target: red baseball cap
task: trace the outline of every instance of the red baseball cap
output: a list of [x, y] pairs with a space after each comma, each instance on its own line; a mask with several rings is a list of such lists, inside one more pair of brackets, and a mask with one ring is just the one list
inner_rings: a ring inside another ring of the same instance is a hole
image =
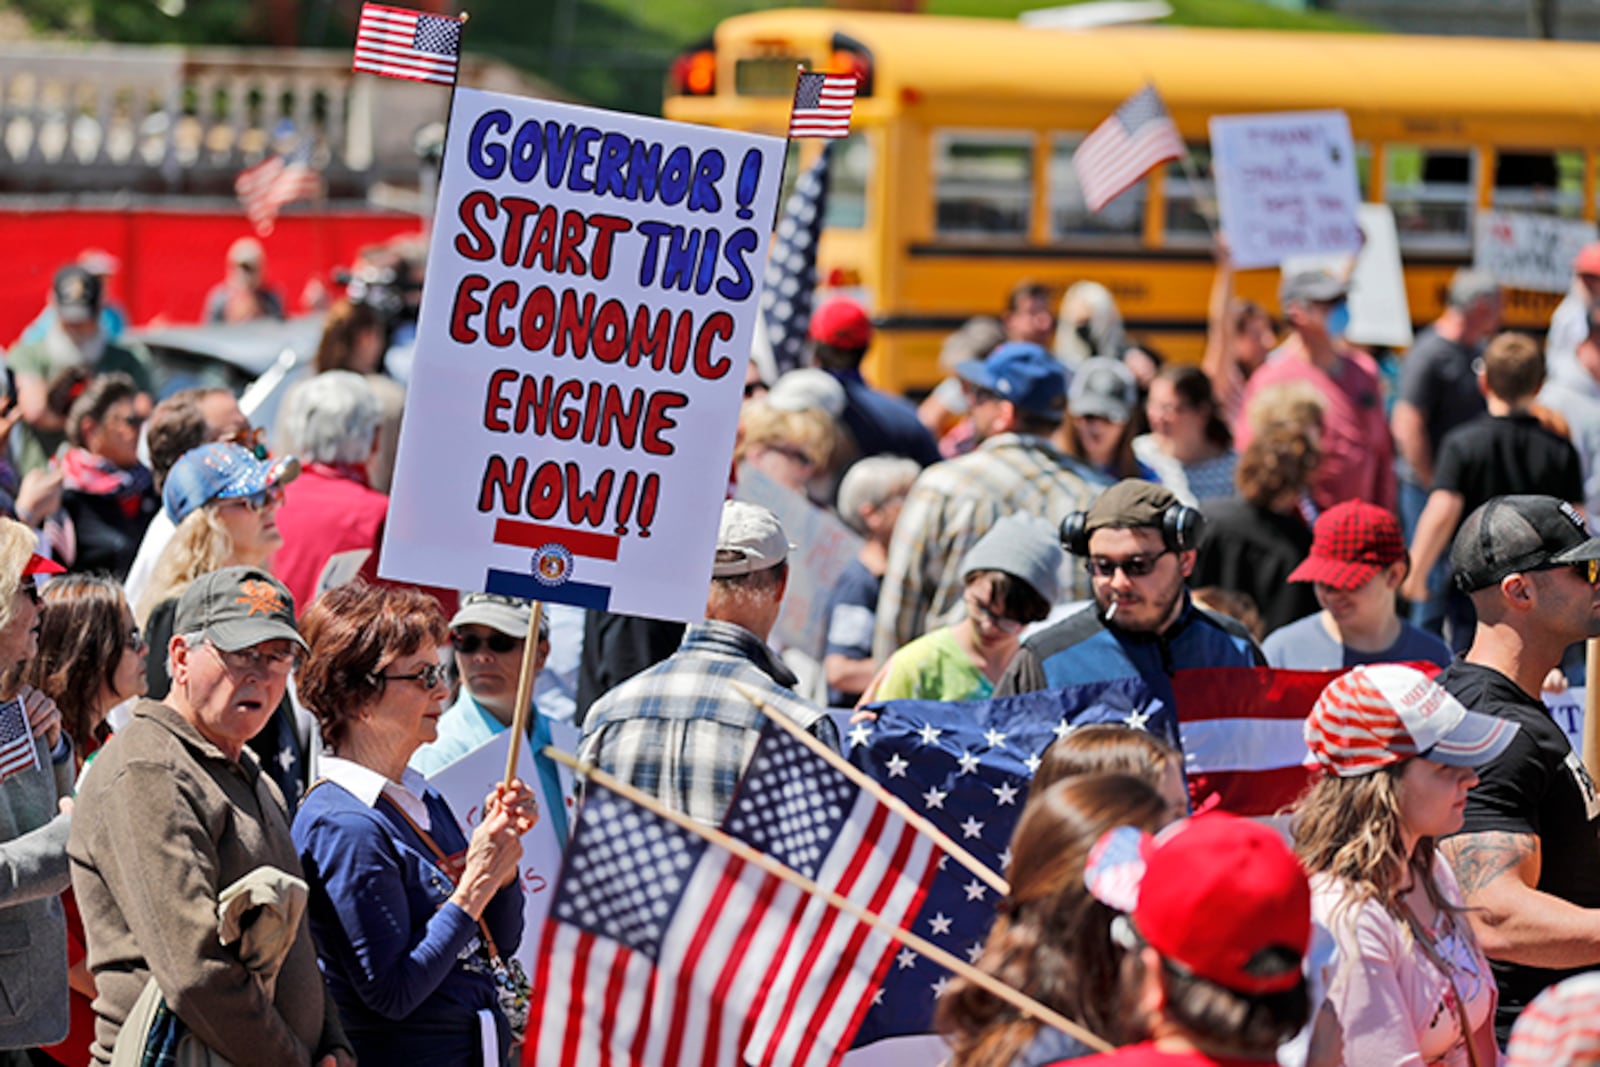
[[35, 575], [52, 575], [66, 573], [66, 567], [53, 560], [35, 553], [30, 556], [21, 573], [25, 577]]
[[809, 325], [809, 336], [815, 341], [843, 349], [864, 349], [869, 346], [873, 333], [872, 324], [864, 308], [853, 300], [841, 297], [836, 297], [819, 306], [812, 314]]
[[1384, 508], [1359, 500], [1350, 500], [1333, 506], [1319, 516], [1314, 525], [1314, 539], [1308, 556], [1288, 575], [1288, 581], [1321, 583], [1342, 590], [1353, 590], [1365, 585], [1380, 570], [1406, 558], [1407, 554], [1397, 518]]
[[1600, 275], [1600, 242], [1593, 242], [1584, 246], [1575, 258], [1573, 265], [1574, 273], [1580, 275]]
[[1251, 996], [1289, 991], [1302, 980], [1302, 961], [1309, 947], [1312, 927], [1310, 887], [1303, 869], [1278, 832], [1253, 820], [1218, 811], [1177, 822], [1153, 838], [1130, 827], [1120, 827], [1103, 836], [1091, 852], [1084, 877], [1090, 890], [1102, 902], [1128, 913], [1140, 937], [1164, 958], [1197, 976], [1238, 993]]
[[1327, 774], [1339, 777], [1359, 777], [1418, 756], [1450, 766], [1479, 767], [1502, 754], [1520, 727], [1506, 719], [1471, 711], [1421, 671], [1398, 663], [1357, 666], [1330, 682], [1319, 696], [1304, 724], [1306, 745]]

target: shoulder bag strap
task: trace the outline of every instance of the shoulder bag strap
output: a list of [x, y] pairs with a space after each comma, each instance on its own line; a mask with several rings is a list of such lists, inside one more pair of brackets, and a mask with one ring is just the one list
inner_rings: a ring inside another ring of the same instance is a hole
[[[403, 807], [381, 792], [378, 799], [395, 812], [399, 814], [435, 855], [446, 878], [450, 878], [448, 857], [427, 831], [422, 828]], [[499, 958], [497, 947], [485, 921], [480, 917], [477, 921], [486, 948], [491, 958]], [[1479, 1066], [1475, 1062], [1473, 1067]]]
[[1480, 1061], [1467, 1014], [1464, 1000], [1455, 982], [1453, 969], [1442, 959], [1432, 939], [1408, 905], [1402, 902], [1401, 906], [1416, 941], [1432, 964], [1446, 979], [1454, 995], [1456, 1014], [1471, 1067], [1481, 1067]]

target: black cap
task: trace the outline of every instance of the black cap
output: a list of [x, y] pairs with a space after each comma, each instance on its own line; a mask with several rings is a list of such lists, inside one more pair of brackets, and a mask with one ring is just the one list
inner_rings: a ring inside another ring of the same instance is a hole
[[83, 323], [99, 318], [102, 295], [102, 281], [97, 277], [79, 265], [69, 265], [60, 269], [55, 275], [52, 286], [53, 300], [58, 318], [65, 323]]
[[177, 635], [199, 633], [222, 651], [236, 651], [272, 640], [289, 640], [305, 648], [306, 644], [296, 629], [293, 598], [288, 590], [269, 573], [255, 567], [233, 566], [202, 575], [189, 585], [180, 598], [176, 611], [174, 629]]
[[1546, 495], [1511, 495], [1492, 498], [1469, 515], [1458, 530], [1451, 551], [1453, 579], [1458, 591], [1469, 593], [1495, 585], [1510, 574], [1531, 571], [1549, 566], [1600, 559], [1600, 539], [1589, 536], [1582, 516], [1572, 504]]

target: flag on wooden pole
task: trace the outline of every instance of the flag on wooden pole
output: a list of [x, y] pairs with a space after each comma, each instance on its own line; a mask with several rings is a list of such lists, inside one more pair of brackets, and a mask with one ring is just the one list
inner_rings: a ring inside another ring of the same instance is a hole
[[353, 71], [363, 71], [396, 78], [454, 86], [460, 58], [462, 19], [366, 2], [362, 8], [357, 30]]
[[788, 133], [789, 138], [822, 138], [835, 139], [847, 137], [857, 88], [856, 74], [831, 74], [802, 72], [799, 76], [794, 97]]
[[1086, 204], [1091, 211], [1098, 211], [1158, 165], [1185, 156], [1186, 147], [1161, 98], [1153, 86], [1147, 86], [1126, 100], [1082, 141], [1073, 155], [1072, 162]]

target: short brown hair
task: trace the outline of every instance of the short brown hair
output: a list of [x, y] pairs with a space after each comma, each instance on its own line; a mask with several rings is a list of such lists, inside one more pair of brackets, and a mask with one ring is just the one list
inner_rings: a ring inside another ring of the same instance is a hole
[[1515, 403], [1538, 393], [1544, 382], [1546, 374], [1546, 362], [1538, 343], [1526, 334], [1514, 332], [1504, 332], [1494, 337], [1486, 347], [1483, 358], [1483, 371], [1487, 387], [1494, 396], [1508, 403]]
[[200, 405], [206, 397], [217, 394], [228, 394], [228, 390], [215, 387], [202, 387], [182, 390], [166, 398], [154, 407], [147, 427], [146, 438], [156, 489], [161, 490], [168, 472], [183, 454], [208, 441], [211, 429]]
[[1298, 493], [1306, 488], [1322, 454], [1306, 430], [1292, 425], [1277, 424], [1253, 438], [1240, 457], [1235, 473], [1235, 483], [1241, 497], [1257, 507], [1269, 508], [1288, 493]]
[[382, 330], [383, 324], [378, 312], [368, 304], [342, 300], [331, 307], [324, 321], [323, 331], [313, 360], [313, 373], [318, 374], [331, 370], [350, 370], [354, 361], [355, 343], [360, 334], [368, 330]]
[[434, 598], [416, 589], [370, 586], [360, 581], [327, 591], [316, 600], [300, 621], [300, 630], [310, 651], [296, 678], [299, 699], [318, 719], [323, 742], [337, 750], [360, 710], [381, 698], [386, 682], [379, 676], [388, 664], [401, 657], [414, 654], [428, 642], [440, 647], [450, 639], [447, 621]]
[[73, 400], [66, 419], [66, 435], [70, 444], [81, 448], [86, 441], [82, 426], [85, 419], [98, 424], [104, 420], [112, 407], [125, 400], [133, 400], [138, 394], [138, 389], [131, 376], [121, 372], [110, 372], [93, 377], [82, 393]]
[[1160, 739], [1147, 731], [1114, 724], [1097, 723], [1081, 726], [1050, 743], [1041, 754], [1039, 766], [1033, 777], [1028, 798], [1029, 804], [1057, 782], [1087, 774], [1122, 774], [1137, 777], [1159, 791], [1168, 766], [1179, 760], [1178, 754]]

